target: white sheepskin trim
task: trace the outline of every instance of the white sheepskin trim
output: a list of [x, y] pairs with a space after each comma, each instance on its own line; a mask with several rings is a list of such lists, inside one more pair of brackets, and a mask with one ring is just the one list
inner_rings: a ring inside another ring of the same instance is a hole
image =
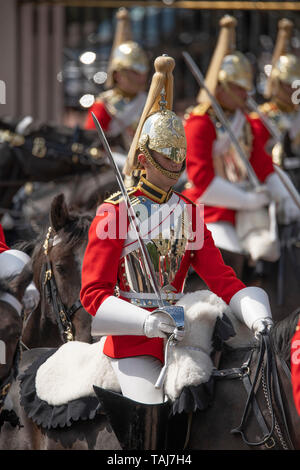
[[117, 379], [109, 360], [103, 353], [104, 342], [106, 338], [103, 336], [99, 342], [92, 344], [77, 341], [69, 342], [60, 347], [56, 352], [41, 365], [37, 372], [35, 381], [37, 396], [42, 400], [53, 406], [58, 406], [67, 403], [72, 400], [89, 396], [95, 396], [93, 385], [115, 391], [120, 393], [120, 387]]
[[[176, 304], [183, 306], [185, 310], [185, 335], [183, 340], [170, 350], [168, 365], [165, 381], [165, 392], [169, 398], [173, 401], [178, 398], [184, 386], [198, 385], [209, 380], [213, 368], [213, 364], [210, 355], [212, 351], [212, 337], [216, 320], [230, 309], [225, 302], [211, 291], [206, 290], [202, 290], [184, 295]], [[199, 347], [201, 350], [188, 349], [188, 347]]]

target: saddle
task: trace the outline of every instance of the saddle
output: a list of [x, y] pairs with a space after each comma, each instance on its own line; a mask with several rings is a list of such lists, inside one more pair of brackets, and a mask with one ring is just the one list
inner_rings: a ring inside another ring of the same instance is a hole
[[[59, 348], [49, 350], [29, 367], [20, 378], [21, 404], [30, 418], [39, 425], [48, 429], [58, 427], [71, 426], [73, 422], [82, 419], [93, 419], [97, 413], [103, 412], [103, 408], [99, 402], [95, 389], [104, 389], [121, 395], [121, 391], [108, 357], [102, 354], [105, 336], [99, 342], [91, 344], [72, 341], [63, 345]], [[212, 352], [221, 348], [223, 342], [234, 337], [235, 333], [231, 320], [232, 314], [229, 308], [219, 297], [207, 290], [203, 290], [184, 295], [177, 303], [185, 308], [185, 338], [175, 347], [171, 348], [164, 385], [164, 390], [172, 406], [173, 414], [205, 409], [211, 402], [213, 395], [213, 381], [212, 372], [214, 368]]]

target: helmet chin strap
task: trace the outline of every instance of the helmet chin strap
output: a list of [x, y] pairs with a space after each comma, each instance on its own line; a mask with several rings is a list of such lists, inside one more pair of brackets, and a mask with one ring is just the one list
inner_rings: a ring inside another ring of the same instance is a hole
[[144, 144], [140, 144], [140, 149], [146, 157], [149, 163], [153, 166], [165, 176], [169, 178], [174, 179], [174, 185], [185, 169], [186, 165], [185, 159], [182, 163], [182, 167], [180, 171], [178, 172], [173, 172], [164, 168], [152, 157], [151, 153], [148, 148], [147, 144], [146, 143]]

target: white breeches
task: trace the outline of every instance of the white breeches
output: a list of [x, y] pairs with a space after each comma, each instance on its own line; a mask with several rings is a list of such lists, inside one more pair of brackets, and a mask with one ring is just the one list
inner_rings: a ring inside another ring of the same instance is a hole
[[244, 251], [237, 236], [236, 230], [234, 226], [229, 222], [221, 221], [210, 223], [206, 224], [208, 229], [211, 231], [214, 242], [217, 247], [223, 249], [237, 253], [244, 253]]
[[156, 389], [155, 384], [162, 368], [162, 365], [160, 361], [154, 357], [150, 356], [136, 356], [138, 357], [133, 357], [117, 359], [110, 359], [113, 369], [117, 376], [121, 389], [123, 395], [133, 400], [142, 403], [149, 404], [164, 403], [164, 396], [163, 389]]

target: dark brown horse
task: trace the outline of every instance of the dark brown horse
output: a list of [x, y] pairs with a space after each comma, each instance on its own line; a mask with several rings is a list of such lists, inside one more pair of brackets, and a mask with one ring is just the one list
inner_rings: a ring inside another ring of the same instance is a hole
[[22, 339], [27, 348], [42, 347], [56, 347], [71, 339], [87, 342], [91, 342], [91, 335], [90, 331], [91, 317], [83, 308], [79, 301], [79, 296], [81, 285], [81, 267], [84, 253], [88, 239], [88, 232], [91, 221], [91, 216], [87, 214], [82, 214], [69, 210], [65, 202], [63, 194], [56, 196], [51, 204], [50, 219], [51, 227], [36, 244], [32, 256], [32, 261], [34, 280], [40, 292], [41, 298], [39, 307], [25, 320]]
[[[266, 340], [240, 348], [226, 347], [221, 360], [218, 374], [216, 373], [214, 394], [210, 407], [193, 413], [192, 418], [191, 430], [186, 450], [207, 449], [224, 449], [241, 450], [274, 448], [279, 449], [291, 448], [300, 449], [300, 419], [294, 407], [288, 362], [291, 340], [298, 320], [299, 312], [295, 312], [285, 319], [277, 323]], [[15, 430], [7, 424], [0, 437], [0, 448], [5, 449], [90, 449], [112, 450], [121, 448], [104, 415], [98, 412], [92, 420], [78, 420], [69, 427], [50, 429], [41, 428], [28, 417], [20, 405], [19, 386], [16, 381], [11, 390], [10, 395], [23, 427], [19, 430]], [[33, 362], [50, 350], [36, 349], [24, 353], [20, 371], [25, 372]], [[255, 388], [255, 396], [250, 389], [254, 382]], [[247, 396], [251, 405], [246, 410]], [[275, 361], [278, 368], [278, 384], [275, 366]], [[265, 346], [270, 343], [273, 353]], [[241, 432], [245, 438], [250, 444], [244, 443]]]
[[2, 413], [2, 410], [6, 396], [13, 381], [17, 376], [20, 357], [20, 341], [22, 330], [22, 316], [23, 310], [22, 301], [24, 294], [26, 288], [32, 279], [32, 271], [26, 266], [22, 272], [17, 276], [13, 278], [5, 280], [1, 280], [0, 285], [0, 429], [5, 412]]

